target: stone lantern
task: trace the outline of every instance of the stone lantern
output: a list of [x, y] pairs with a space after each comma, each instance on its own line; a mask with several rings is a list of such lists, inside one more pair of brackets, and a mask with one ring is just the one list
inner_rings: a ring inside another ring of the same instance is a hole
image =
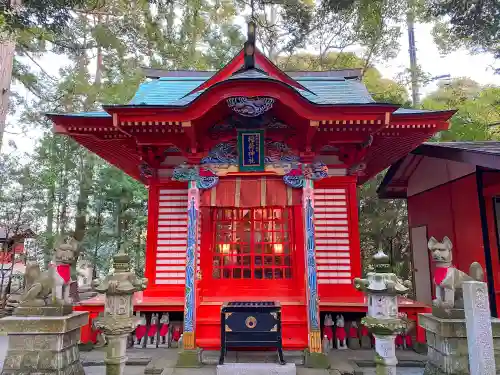
[[135, 292], [145, 290], [147, 283], [147, 279], [137, 277], [134, 273], [130, 271], [130, 257], [121, 251], [113, 257], [113, 264], [114, 272], [106, 277], [103, 281], [96, 280], [93, 282], [94, 288], [97, 292], [105, 294], [105, 306], [104, 315], [96, 319], [95, 324], [96, 328], [103, 332], [108, 342], [107, 353], [105, 361], [107, 375], [118, 375], [123, 373], [127, 357], [126, 358], [127, 339], [130, 333], [135, 329], [139, 322], [138, 318], [133, 315], [133, 296]]
[[375, 342], [377, 374], [384, 375], [395, 375], [396, 371], [397, 359], [395, 353], [395, 341], [397, 334], [401, 333], [405, 327], [404, 322], [398, 318], [398, 296], [408, 293], [408, 287], [400, 282], [395, 274], [391, 272], [391, 267], [389, 258], [381, 249], [372, 257], [372, 263], [374, 267], [374, 272], [369, 272], [366, 279], [362, 279], [358, 278], [354, 279], [354, 285], [356, 289], [365, 292], [368, 298], [368, 313], [366, 317], [362, 319], [362, 323], [374, 336]]

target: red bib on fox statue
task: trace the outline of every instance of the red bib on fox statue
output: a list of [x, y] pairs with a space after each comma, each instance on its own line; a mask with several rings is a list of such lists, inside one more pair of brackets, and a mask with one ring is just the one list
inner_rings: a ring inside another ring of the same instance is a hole
[[333, 338], [333, 330], [331, 326], [325, 326], [324, 329], [324, 335], [326, 335], [328, 340], [332, 340]]
[[351, 326], [349, 330], [349, 337], [352, 338], [357, 338], [358, 336], [358, 329], [356, 328], [357, 327]]
[[449, 269], [449, 267], [436, 267], [434, 271], [434, 283], [435, 281], [436, 285], [440, 285], [443, 280], [445, 279]]
[[136, 328], [135, 333], [138, 340], [141, 340], [143, 338], [147, 331], [147, 327], [145, 325], [141, 325]]
[[65, 283], [69, 283], [71, 280], [71, 268], [69, 264], [61, 264], [56, 266], [57, 273], [59, 274], [64, 281]]
[[346, 339], [346, 331], [344, 327], [337, 327], [335, 331], [336, 337], [336, 339], [341, 340], [341, 341]]
[[160, 330], [160, 336], [166, 336], [168, 332], [169, 326], [168, 324], [162, 324]]

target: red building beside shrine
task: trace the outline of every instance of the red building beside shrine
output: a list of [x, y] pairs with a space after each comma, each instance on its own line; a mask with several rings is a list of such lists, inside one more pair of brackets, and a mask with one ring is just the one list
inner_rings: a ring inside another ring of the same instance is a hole
[[379, 195], [383, 198], [399, 198], [407, 200], [409, 225], [414, 267], [414, 281], [416, 296], [419, 301], [430, 304], [434, 294], [431, 278], [433, 270], [427, 245], [428, 238], [432, 236], [440, 240], [445, 236], [449, 237], [453, 244], [453, 260], [456, 267], [467, 272], [471, 263], [477, 260], [484, 268], [489, 290], [490, 304], [493, 316], [498, 316], [498, 308], [500, 304], [500, 192], [500, 142], [441, 142], [423, 144], [401, 159], [390, 168], [379, 189]]
[[[397, 105], [375, 102], [360, 80], [360, 70], [284, 73], [254, 47], [254, 29], [251, 23], [245, 48], [218, 72], [147, 70], [149, 81], [142, 84], [129, 104], [103, 106], [103, 112], [51, 115], [55, 132], [68, 136], [147, 186], [149, 190], [146, 267], [149, 286], [136, 300], [136, 310], [184, 312], [184, 348], [218, 349], [220, 342], [220, 307], [226, 301], [280, 301], [282, 308], [284, 349], [321, 350], [321, 312], [366, 312], [364, 296], [352, 287], [352, 278], [362, 275], [356, 187], [401, 158], [438, 131], [446, 129], [453, 111], [436, 112], [401, 109]], [[405, 300], [400, 308], [413, 316], [425, 305]], [[96, 313], [102, 310], [102, 299], [88, 300], [81, 308]]]

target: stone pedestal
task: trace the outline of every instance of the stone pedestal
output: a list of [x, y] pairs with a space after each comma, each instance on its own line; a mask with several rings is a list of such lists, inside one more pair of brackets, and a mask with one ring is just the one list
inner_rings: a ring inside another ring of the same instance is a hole
[[80, 328], [88, 323], [88, 312], [74, 312], [68, 315], [58, 316], [9, 316], [0, 320], [0, 333], [8, 334], [8, 348], [3, 368], [2, 375], [48, 374], [67, 375], [85, 375], [80, 359], [78, 345], [80, 333]]
[[104, 361], [106, 365], [106, 375], [116, 375], [123, 374], [124, 369], [128, 358], [126, 355], [127, 345], [127, 340], [129, 333], [125, 333], [116, 335], [110, 334], [106, 335], [106, 337], [108, 344]]
[[[424, 314], [419, 314], [419, 325], [425, 329], [428, 349], [428, 362], [424, 374], [425, 375], [470, 374], [469, 368], [468, 347], [466, 323], [465, 319], [445, 319], [436, 317], [429, 313]], [[500, 319], [491, 319], [495, 360], [497, 367], [500, 363]]]
[[375, 348], [376, 354], [375, 361], [377, 369], [377, 374], [390, 375], [396, 375], [396, 367], [398, 363], [395, 352], [395, 343], [396, 335], [380, 335], [374, 334], [375, 340]]

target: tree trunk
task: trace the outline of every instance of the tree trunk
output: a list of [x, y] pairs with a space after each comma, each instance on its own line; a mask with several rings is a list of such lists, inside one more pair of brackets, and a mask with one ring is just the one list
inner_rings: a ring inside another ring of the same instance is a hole
[[135, 272], [138, 276], [143, 277], [144, 273], [144, 268], [143, 263], [141, 260], [143, 257], [141, 253], [142, 239], [142, 234], [141, 230], [137, 230], [136, 242], [136, 246], [135, 259], [136, 257], [135, 266]]
[[15, 46], [14, 40], [6, 39], [0, 43], [0, 150], [1, 150], [6, 123], [6, 119], [8, 110], [10, 93], [10, 88], [12, 76], [13, 62], [14, 58]]
[[60, 195], [59, 210], [58, 231], [59, 235], [63, 236], [66, 235], [66, 231], [68, 227], [68, 204], [69, 186], [68, 167], [65, 163], [64, 169], [62, 172], [62, 179], [60, 189], [61, 190]]
[[[80, 244], [84, 239], [87, 227], [87, 210], [89, 203], [89, 197], [91, 194], [93, 183], [95, 164], [95, 156], [85, 151], [80, 178], [79, 192], [76, 205], [76, 210], [74, 232], [73, 236]], [[103, 54], [102, 47], [98, 45], [97, 49], [95, 78], [93, 84], [94, 88], [98, 88], [101, 86], [103, 70]], [[83, 106], [84, 111], [88, 111], [94, 108], [95, 103], [97, 99], [96, 94], [96, 90], [92, 90], [87, 96]], [[83, 72], [87, 70], [88, 62], [88, 58], [83, 50], [79, 57], [79, 67]], [[72, 278], [76, 280], [76, 262], [72, 267]], [[101, 24], [101, 17], [99, 14], [94, 26]], [[84, 249], [80, 247], [80, 252]]]
[[116, 254], [120, 251], [122, 243], [122, 207], [121, 196], [116, 202], [114, 215], [115, 225], [116, 248]]
[[47, 196], [47, 206], [46, 229], [45, 233], [46, 241], [44, 255], [44, 263], [46, 269], [50, 262], [51, 258], [51, 254], [54, 243], [53, 244], [54, 239], [53, 228], [54, 215], [55, 193], [55, 181], [53, 180], [50, 185]]
[[102, 227], [102, 209], [103, 201], [102, 203], [102, 198], [99, 194], [97, 205], [96, 216], [96, 222], [97, 228], [96, 239], [94, 248], [93, 261], [93, 279], [96, 279], [98, 274], [97, 269], [97, 263], [98, 253], [100, 238]]
[[[84, 238], [87, 224], [87, 209], [92, 186], [93, 184], [95, 161], [95, 157], [88, 152], [85, 152], [82, 168], [82, 172], [80, 181], [79, 194], [76, 206], [75, 228], [74, 237], [77, 241], [81, 242]], [[99, 45], [97, 49], [95, 78], [93, 84], [94, 87], [100, 87], [102, 79], [103, 57], [102, 49]], [[93, 95], [88, 95], [84, 103], [84, 110], [87, 111], [93, 108], [96, 100], [95, 94]], [[86, 56], [82, 55], [79, 68], [86, 69]], [[97, 24], [101, 23], [101, 18], [99, 15]], [[93, 90], [94, 94], [97, 91]]]

